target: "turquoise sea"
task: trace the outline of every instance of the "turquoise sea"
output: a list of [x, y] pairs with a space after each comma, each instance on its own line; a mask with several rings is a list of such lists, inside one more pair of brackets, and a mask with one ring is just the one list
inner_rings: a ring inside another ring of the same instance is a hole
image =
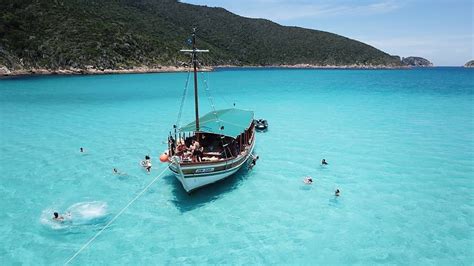
[[[269, 120], [269, 131], [257, 135], [256, 153], [261, 157], [252, 171], [242, 170], [232, 177], [188, 195], [169, 171], [163, 176], [71, 262], [76, 265], [233, 264], [325, 264], [473, 265], [474, 255], [474, 70], [459, 68], [430, 68], [405, 70], [350, 70], [224, 69], [204, 74], [217, 108], [255, 109], [256, 117]], [[176, 120], [187, 73], [29, 77], [0, 80], [0, 265], [62, 265], [106, 224], [156, 176], [166, 167], [158, 161], [158, 156], [167, 146], [164, 141]], [[183, 122], [193, 121], [193, 97], [190, 89], [183, 116]], [[54, 210], [72, 213], [72, 220], [61, 223], [50, 221]], [[152, 174], [145, 173], [138, 164], [147, 153], [153, 157]], [[204, 84], [200, 83], [202, 114], [211, 110]], [[312, 176], [315, 183], [306, 186], [302, 181], [305, 176]], [[327, 167], [320, 167], [322, 157], [330, 163]], [[112, 168], [117, 168], [124, 175], [113, 175]], [[335, 188], [341, 189], [341, 197], [334, 197]], [[79, 153], [79, 147], [85, 147], [86, 153]]]

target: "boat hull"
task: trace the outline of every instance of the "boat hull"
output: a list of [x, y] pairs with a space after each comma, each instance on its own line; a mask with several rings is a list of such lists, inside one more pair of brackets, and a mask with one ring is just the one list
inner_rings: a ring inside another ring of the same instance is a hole
[[235, 168], [230, 171], [224, 172], [219, 173], [219, 172], [204, 176], [192, 177], [184, 177], [179, 174], [175, 173], [175, 176], [181, 183], [186, 192], [190, 192], [196, 189], [216, 182], [226, 178], [230, 176], [239, 170], [239, 168]]
[[244, 154], [226, 162], [220, 162], [191, 165], [179, 165], [176, 163], [170, 163], [169, 167], [176, 177], [181, 183], [184, 189], [188, 192], [190, 192], [201, 187], [211, 184], [228, 177], [237, 172], [249, 159], [253, 151], [255, 140], [253, 137], [252, 144]]

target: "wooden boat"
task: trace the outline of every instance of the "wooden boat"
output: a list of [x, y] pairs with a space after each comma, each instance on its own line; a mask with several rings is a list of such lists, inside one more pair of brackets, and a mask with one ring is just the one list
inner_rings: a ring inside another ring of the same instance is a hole
[[168, 141], [169, 168], [181, 183], [184, 189], [188, 192], [223, 179], [235, 173], [250, 160], [256, 160], [252, 154], [255, 144], [255, 131], [254, 112], [235, 108], [219, 110], [214, 110], [201, 117], [199, 115], [198, 83], [197, 70], [197, 54], [201, 52], [208, 52], [208, 50], [197, 50], [196, 45], [196, 35], [194, 30], [192, 37], [192, 50], [180, 50], [191, 54], [194, 74], [195, 121], [181, 127], [174, 127], [174, 138], [171, 132]]

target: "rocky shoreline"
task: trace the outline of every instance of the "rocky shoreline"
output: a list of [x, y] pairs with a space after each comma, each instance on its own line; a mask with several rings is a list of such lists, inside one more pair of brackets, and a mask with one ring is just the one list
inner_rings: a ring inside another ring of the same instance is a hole
[[242, 66], [228, 65], [221, 65], [213, 67], [215, 68], [256, 68], [261, 69], [270, 68], [268, 69], [274, 68], [278, 68], [301, 69], [401, 69], [412, 68], [409, 66], [401, 66], [379, 65], [323, 65], [301, 64], [297, 64], [295, 65], [268, 65], [264, 66], [246, 65]]
[[[161, 73], [184, 72], [189, 71], [189, 67], [166, 66], [154, 67], [149, 67], [143, 66], [124, 69], [99, 69], [92, 67], [83, 68], [51, 69], [38, 68], [10, 70], [4, 66], [0, 66], [0, 77], [30, 76], [39, 75], [90, 75], [113, 74], [153, 73]], [[397, 66], [375, 65], [322, 65], [300, 64], [295, 65], [278, 65], [264, 66], [246, 65], [242, 66], [230, 65], [221, 65], [210, 67], [208, 66], [200, 68], [200, 71], [212, 71], [219, 68], [256, 68], [260, 69], [267, 68], [277, 68], [300, 69], [403, 69], [410, 68], [410, 66]]]
[[[5, 67], [0, 67], [0, 77], [28, 76], [41, 75], [90, 75], [113, 74], [122, 74], [145, 73], [164, 73], [181, 72], [185, 72], [189, 70], [189, 68], [185, 67], [168, 66], [156, 67], [136, 67], [125, 69], [97, 69], [92, 67], [84, 68], [85, 69], [79, 68], [57, 69], [54, 70], [41, 68], [24, 69], [14, 70], [10, 70]], [[200, 71], [210, 71], [213, 69], [208, 67], [200, 68]]]

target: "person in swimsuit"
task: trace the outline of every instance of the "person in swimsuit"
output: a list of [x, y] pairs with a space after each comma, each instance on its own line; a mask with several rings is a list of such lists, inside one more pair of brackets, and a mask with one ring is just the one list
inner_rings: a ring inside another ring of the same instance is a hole
[[337, 188], [335, 191], [335, 196], [339, 196], [340, 194], [340, 190]]
[[308, 177], [310, 176], [306, 177], [305, 178], [303, 181], [305, 184], [309, 184], [308, 185], [313, 183], [313, 181], [312, 177]]
[[145, 168], [147, 172], [151, 172], [151, 168], [152, 166], [150, 156], [146, 155], [145, 158], [143, 165]]
[[327, 161], [325, 160], [327, 159], [322, 159], [322, 160], [321, 164], [324, 165], [328, 165]]

